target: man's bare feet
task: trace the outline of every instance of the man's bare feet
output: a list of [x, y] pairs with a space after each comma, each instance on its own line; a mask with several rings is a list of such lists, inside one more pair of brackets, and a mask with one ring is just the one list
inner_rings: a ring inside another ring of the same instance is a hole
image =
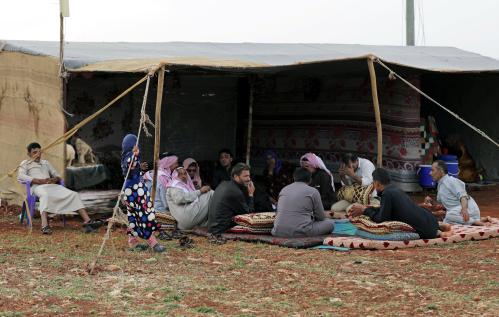
[[442, 238], [445, 238], [453, 235], [454, 233], [452, 230], [452, 225], [443, 223], [439, 225], [440, 230], [439, 231], [438, 236]]

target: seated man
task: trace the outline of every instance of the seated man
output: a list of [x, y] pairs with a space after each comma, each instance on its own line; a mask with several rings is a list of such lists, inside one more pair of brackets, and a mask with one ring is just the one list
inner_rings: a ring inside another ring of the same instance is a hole
[[28, 154], [31, 160], [24, 160], [21, 164], [18, 173], [18, 180], [26, 182], [31, 182], [31, 192], [39, 198], [40, 204], [40, 211], [42, 223], [42, 234], [51, 234], [52, 231], [48, 224], [47, 212], [58, 214], [75, 214], [76, 210], [84, 220], [83, 226], [86, 233], [91, 232], [102, 225], [102, 222], [92, 221], [89, 217], [79, 196], [76, 192], [70, 190], [65, 187], [57, 184], [61, 181], [60, 176], [51, 164], [45, 160], [41, 160], [41, 146], [37, 143], [31, 143], [27, 146]]
[[[363, 214], [370, 217], [374, 222], [379, 223], [386, 221], [400, 221], [408, 224], [413, 227], [419, 235], [421, 239], [431, 239], [441, 235], [438, 222], [434, 215], [430, 212], [414, 203], [406, 193], [393, 185], [390, 185], [390, 179], [388, 171], [382, 168], [377, 168], [372, 174], [374, 182], [374, 187], [381, 198], [381, 207], [371, 207], [359, 204], [353, 204], [349, 211], [351, 217], [359, 216]], [[450, 225], [443, 225], [441, 231], [450, 231]]]
[[335, 192], [333, 176], [331, 172], [328, 170], [323, 161], [320, 157], [313, 153], [307, 153], [300, 158], [300, 165], [308, 170], [312, 175], [310, 186], [314, 187], [318, 190], [320, 194], [323, 207], [327, 210], [330, 210], [332, 205], [336, 200], [336, 196]]
[[221, 234], [236, 225], [232, 219], [235, 215], [249, 213], [254, 211], [254, 201], [253, 197], [255, 189], [250, 176], [250, 169], [248, 165], [241, 163], [237, 163], [232, 169], [232, 180], [223, 182], [218, 186], [213, 195], [209, 206], [208, 219], [208, 230], [211, 235], [209, 239], [219, 239]]
[[[437, 188], [437, 201], [439, 202], [445, 207], [446, 211], [444, 219], [444, 223], [453, 224], [475, 225], [482, 226], [491, 219], [487, 217], [481, 218], [479, 208], [474, 199], [467, 194], [464, 182], [447, 174], [447, 166], [445, 162], [437, 159], [432, 165], [431, 176], [438, 183]], [[430, 197], [425, 198], [425, 203], [433, 203]]]
[[[350, 186], [354, 184], [362, 186], [367, 186], [373, 183], [372, 173], [375, 169], [374, 163], [364, 158], [360, 158], [353, 154], [348, 153], [343, 155], [339, 171], [340, 178], [343, 186]], [[353, 202], [345, 200], [340, 200], [331, 207], [331, 210], [335, 212], [335, 217], [345, 211]], [[372, 191], [370, 198], [376, 196], [376, 191]]]
[[272, 232], [272, 235], [280, 237], [302, 237], [323, 235], [332, 233], [334, 226], [334, 221], [331, 219], [326, 219], [320, 194], [318, 190], [310, 186], [312, 174], [305, 168], [302, 167], [295, 170], [293, 175], [294, 183], [286, 186], [282, 189], [279, 195], [277, 207], [277, 213]]
[[171, 215], [177, 220], [177, 225], [180, 230], [189, 230], [197, 226], [206, 226], [208, 215], [208, 206], [213, 193], [209, 186], [204, 186], [197, 190], [183, 165], [176, 168], [172, 175], [172, 182], [167, 186], [166, 196]]
[[212, 188], [216, 189], [219, 184], [223, 181], [227, 181], [231, 180], [230, 172], [232, 167], [232, 163], [233, 159], [231, 151], [228, 149], [223, 149], [219, 151], [218, 167], [213, 171]]

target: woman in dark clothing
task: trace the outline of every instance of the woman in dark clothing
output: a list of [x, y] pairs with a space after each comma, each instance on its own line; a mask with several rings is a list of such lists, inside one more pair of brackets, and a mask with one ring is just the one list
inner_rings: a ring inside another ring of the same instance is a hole
[[288, 162], [284, 162], [278, 158], [277, 153], [272, 150], [267, 150], [264, 155], [266, 160], [266, 166], [263, 172], [267, 193], [270, 197], [273, 204], [276, 204], [278, 199], [279, 194], [282, 189], [293, 182], [293, 175], [294, 169], [292, 165]]
[[327, 168], [321, 158], [316, 155], [312, 153], [307, 153], [300, 158], [300, 165], [308, 170], [312, 173], [312, 181], [310, 185], [318, 190], [320, 194], [323, 205], [325, 210], [330, 210], [332, 205], [336, 200], [333, 177], [331, 173]]

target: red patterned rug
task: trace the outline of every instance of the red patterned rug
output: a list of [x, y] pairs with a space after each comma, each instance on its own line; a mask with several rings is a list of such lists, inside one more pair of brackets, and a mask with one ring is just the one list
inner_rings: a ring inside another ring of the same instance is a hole
[[454, 235], [445, 238], [427, 239], [423, 239], [407, 241], [394, 241], [370, 240], [357, 237], [326, 237], [323, 243], [325, 245], [340, 247], [347, 247], [353, 249], [387, 250], [428, 246], [457, 243], [464, 241], [470, 241], [483, 240], [491, 238], [499, 237], [499, 219], [492, 218], [493, 226], [477, 226], [453, 225]]

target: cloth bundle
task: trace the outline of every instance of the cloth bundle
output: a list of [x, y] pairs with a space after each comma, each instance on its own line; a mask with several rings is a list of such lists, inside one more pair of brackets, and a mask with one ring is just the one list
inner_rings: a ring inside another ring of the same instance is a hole
[[228, 232], [235, 233], [241, 233], [264, 234], [270, 234], [274, 224], [276, 213], [274, 212], [263, 212], [261, 213], [254, 213], [238, 215], [233, 217], [233, 221], [238, 225], [230, 229]]
[[364, 231], [375, 234], [389, 234], [399, 232], [415, 232], [414, 228], [407, 224], [402, 222], [396, 221], [388, 221], [380, 223], [373, 222], [369, 217], [362, 215], [364, 216], [355, 217], [350, 220], [356, 227]]
[[374, 189], [373, 183], [366, 186], [362, 186], [358, 184], [354, 184], [352, 185], [342, 186], [337, 192], [337, 200], [345, 200], [351, 203], [359, 203], [365, 205], [370, 205], [370, 196]]
[[161, 224], [161, 229], [166, 230], [175, 230], [177, 227], [177, 222], [175, 218], [169, 213], [163, 213], [157, 212], [156, 215], [156, 221]]

